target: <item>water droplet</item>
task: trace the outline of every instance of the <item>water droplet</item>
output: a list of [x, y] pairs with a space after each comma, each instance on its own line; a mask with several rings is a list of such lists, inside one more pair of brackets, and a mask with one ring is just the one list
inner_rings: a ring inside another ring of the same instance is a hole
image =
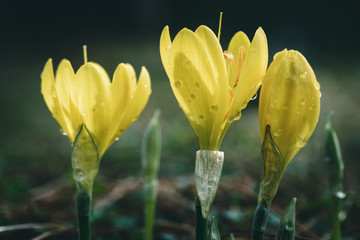
[[300, 105], [304, 106], [307, 102], [307, 100], [308, 99], [304, 98], [300, 101]]
[[280, 137], [283, 133], [284, 132], [280, 129], [276, 129], [278, 130], [274, 131], [274, 136], [276, 137]]
[[148, 88], [148, 85], [144, 85], [144, 88]]
[[75, 180], [75, 181], [80, 182], [84, 180], [85, 180], [86, 177], [83, 171], [79, 168], [75, 168], [73, 171], [73, 176]]
[[119, 137], [117, 137], [116, 136], [115, 141], [119, 141]]
[[307, 76], [307, 72], [303, 72], [305, 73], [300, 73], [299, 75], [300, 79], [305, 79]]
[[336, 196], [340, 199], [344, 199], [346, 197], [346, 193], [345, 193], [342, 191], [338, 191], [336, 194]]
[[272, 100], [271, 106], [272, 104], [272, 107], [274, 107], [278, 104], [278, 100], [276, 98], [273, 102]]
[[175, 81], [174, 85], [177, 89], [178, 88], [181, 86], [181, 82], [179, 81]]
[[297, 146], [300, 147], [304, 147], [306, 145], [307, 141], [305, 137], [301, 136], [299, 136], [297, 140]]
[[198, 88], [200, 88], [200, 84], [197, 82], [195, 82], [195, 86]]
[[285, 103], [282, 107], [282, 109], [286, 111], [287, 109], [288, 111], [288, 107]]
[[169, 52], [171, 48], [171, 44], [170, 43], [167, 47], [167, 49]]
[[256, 91], [255, 95], [249, 100], [255, 100], [256, 99], [258, 95]]
[[314, 82], [314, 86], [316, 90], [320, 90], [320, 86], [319, 82], [315, 80]]
[[218, 110], [218, 106], [215, 104], [211, 106], [211, 108], [213, 111], [217, 111]]
[[190, 95], [192, 99], [195, 99], [196, 98], [195, 94], [192, 94]]
[[59, 130], [61, 134], [61, 135], [66, 136], [67, 136], [67, 133], [62, 130], [64, 129], [60, 128], [60, 130]]
[[311, 105], [308, 110], [311, 111], [315, 108], [315, 104], [311, 104]]
[[206, 119], [205, 118], [203, 115], [199, 115], [199, 119], [202, 120]]
[[240, 119], [241, 117], [241, 112], [238, 112], [236, 115], [236, 117], [235, 115], [233, 120], [236, 121]]

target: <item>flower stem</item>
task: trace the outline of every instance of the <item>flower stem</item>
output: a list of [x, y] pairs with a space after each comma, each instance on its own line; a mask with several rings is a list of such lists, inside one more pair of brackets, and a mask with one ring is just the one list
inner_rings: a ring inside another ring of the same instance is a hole
[[90, 225], [90, 214], [91, 210], [92, 194], [91, 192], [84, 192], [78, 189], [77, 200], [77, 212], [78, 216], [79, 232], [79, 239], [82, 240], [90, 240], [91, 238]]
[[207, 233], [208, 229], [207, 222], [207, 218], [203, 218], [201, 205], [198, 197], [196, 193], [195, 200], [196, 218], [195, 226], [196, 230], [196, 240], [207, 240]]
[[255, 240], [263, 240], [264, 238], [264, 234], [269, 214], [269, 210], [265, 205], [260, 203], [257, 207], [255, 211], [252, 229], [252, 239]]

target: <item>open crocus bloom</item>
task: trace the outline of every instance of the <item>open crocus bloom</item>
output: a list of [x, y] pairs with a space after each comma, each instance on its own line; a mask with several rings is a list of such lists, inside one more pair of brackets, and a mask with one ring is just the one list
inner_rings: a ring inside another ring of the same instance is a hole
[[317, 124], [320, 111], [320, 86], [311, 67], [303, 55], [297, 51], [285, 49], [275, 55], [273, 60], [264, 78], [260, 95], [259, 110], [259, 121], [261, 138], [263, 143], [267, 126], [270, 127], [271, 136], [281, 156], [282, 163], [285, 167], [302, 147], [304, 147], [312, 134]]
[[118, 136], [119, 137], [129, 126], [132, 122], [136, 120], [148, 101], [151, 90], [150, 75], [144, 66], [142, 69], [137, 83], [134, 68], [129, 64], [120, 63], [114, 73], [112, 83], [106, 72], [99, 64], [92, 62], [85, 63], [75, 74], [70, 62], [65, 59], [61, 61], [54, 77], [52, 60], [50, 58], [47, 62], [41, 75], [41, 91], [47, 105], [53, 116], [59, 123], [64, 133], [66, 133], [71, 142], [73, 142], [81, 125], [85, 124], [87, 128], [96, 140], [98, 149], [101, 157]]
[[257, 30], [251, 43], [246, 35], [242, 31], [235, 34], [230, 43], [227, 51], [223, 51], [218, 39], [212, 31], [207, 26], [201, 26], [194, 32], [185, 28], [180, 31], [172, 42], [169, 33], [169, 29], [167, 25], [163, 30], [160, 41], [160, 52], [163, 65], [168, 76], [174, 93], [181, 107], [199, 138], [201, 150], [218, 150], [223, 137], [232, 121], [240, 119], [241, 110], [245, 108], [260, 86], [267, 66], [268, 56], [267, 42], [265, 34], [261, 28]]

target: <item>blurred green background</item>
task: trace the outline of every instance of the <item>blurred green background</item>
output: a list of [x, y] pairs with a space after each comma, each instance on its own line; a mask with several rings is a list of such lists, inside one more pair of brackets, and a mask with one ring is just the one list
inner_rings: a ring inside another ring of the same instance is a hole
[[[94, 191], [94, 239], [138, 239], [142, 224], [140, 144], [145, 127], [155, 109], [162, 109], [161, 117], [163, 144], [160, 174], [160, 188], [155, 239], [174, 239], [191, 238], [194, 219], [192, 204], [194, 194], [193, 177], [195, 151], [199, 149], [196, 136], [173, 95], [159, 56], [159, 37], [164, 26], [169, 25], [172, 38], [184, 27], [194, 30], [203, 23], [217, 33], [219, 12], [224, 11], [221, 40], [224, 51], [232, 36], [241, 29], [251, 38], [258, 27], [262, 27], [267, 35], [269, 48], [269, 63], [275, 53], [286, 48], [301, 51], [315, 70], [322, 91], [320, 120], [312, 138], [288, 166], [277, 195], [274, 200], [268, 235], [270, 240], [280, 215], [293, 196], [298, 198], [298, 221], [297, 236], [301, 239], [322, 239], [330, 232], [326, 172], [323, 156], [323, 131], [325, 119], [332, 108], [335, 112], [334, 125], [341, 143], [345, 164], [344, 190], [348, 195], [342, 213], [343, 236], [349, 239], [359, 239], [359, 227], [356, 221], [360, 214], [359, 186], [360, 154], [360, 80], [360, 36], [358, 31], [360, 24], [355, 1], [279, 1], [168, 1], [164, 0], [148, 1], [13, 1], [5, 0], [0, 3], [0, 100], [1, 107], [0, 128], [0, 226], [32, 223], [59, 224], [55, 226], [42, 225], [39, 229], [21, 230], [0, 233], [0, 239], [31, 239], [51, 229], [55, 233], [47, 239], [76, 239], [75, 222], [75, 188], [71, 174], [70, 152], [71, 148], [69, 140], [60, 134], [60, 128], [49, 112], [40, 92], [40, 74], [47, 59], [53, 57], [54, 67], [64, 58], [69, 59], [76, 71], [83, 62], [82, 45], [87, 44], [89, 60], [101, 64], [111, 77], [117, 65], [122, 62], [130, 62], [139, 74], [141, 66], [146, 66], [151, 75], [153, 91], [148, 104], [138, 120], [109, 149], [102, 160]], [[225, 153], [224, 173], [218, 195], [214, 203], [213, 214], [220, 218], [219, 228], [226, 240], [232, 231], [239, 240], [248, 237], [252, 214], [256, 205], [256, 195], [261, 173], [260, 144], [257, 113], [258, 100], [253, 100], [238, 121], [233, 123], [220, 146]]]

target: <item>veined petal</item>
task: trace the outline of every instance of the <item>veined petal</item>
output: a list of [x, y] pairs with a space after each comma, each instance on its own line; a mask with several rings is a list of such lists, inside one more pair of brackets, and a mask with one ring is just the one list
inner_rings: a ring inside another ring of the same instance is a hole
[[52, 59], [50, 58], [46, 63], [43, 70], [41, 74], [41, 80], [42, 78], [41, 85], [41, 92], [44, 98], [46, 104], [51, 112], [51, 113], [55, 114], [52, 112], [55, 111], [55, 105], [54, 101], [56, 97], [57, 99], [57, 94], [55, 85], [55, 81], [53, 68]]
[[261, 84], [263, 78], [265, 73], [268, 61], [268, 52], [267, 41], [266, 36], [261, 27], [256, 32], [254, 37], [246, 53], [245, 60], [243, 64], [238, 83], [234, 90], [234, 102], [232, 107], [231, 116], [235, 116], [242, 111], [241, 110], [245, 108], [247, 104], [250, 100], [256, 93]]
[[65, 120], [61, 104], [60, 105], [59, 96], [56, 87], [56, 85], [53, 68], [52, 59], [49, 59], [45, 65], [44, 69], [41, 75], [42, 82], [41, 83], [41, 91], [48, 107], [53, 116], [58, 122], [61, 127], [65, 132], [69, 131], [68, 126]]
[[142, 67], [138, 82], [136, 88], [124, 113], [123, 112], [123, 117], [117, 129], [116, 135], [113, 136], [113, 140], [121, 135], [131, 124], [133, 122], [138, 119], [140, 114], [146, 105], [147, 102], [151, 93], [151, 85], [150, 76], [146, 68]]
[[167, 26], [165, 26], [161, 34], [160, 41], [160, 53], [162, 62], [165, 70], [168, 75], [172, 74], [171, 73], [169, 67], [169, 62], [168, 60], [171, 47], [172, 44], [169, 32], [169, 27]]
[[202, 149], [209, 149], [211, 132], [216, 116], [216, 112], [211, 109], [212, 106], [216, 106], [221, 107], [219, 99], [223, 89], [219, 89], [218, 82], [216, 78], [215, 72], [212, 67], [211, 61], [208, 53], [200, 37], [188, 29], [183, 29], [178, 34], [174, 40], [170, 50], [170, 54], [168, 59], [170, 71], [173, 74], [168, 75], [174, 93], [181, 107], [186, 115], [197, 135]]
[[239, 80], [237, 79], [238, 75], [239, 55], [239, 49], [244, 46], [245, 53], [248, 52], [249, 47], [250, 45], [250, 41], [245, 33], [241, 31], [238, 31], [233, 37], [230, 42], [228, 47], [228, 51], [232, 54], [233, 58], [233, 62], [226, 61], [227, 66], [229, 70], [229, 83], [232, 88], [235, 86], [235, 82]]
[[75, 76], [71, 97], [74, 104], [78, 109], [83, 118], [84, 122], [91, 133], [96, 137], [99, 144], [99, 151], [103, 153], [103, 139], [106, 137], [109, 127], [110, 118], [109, 113], [110, 80], [104, 69], [98, 64], [90, 62], [80, 67]]
[[215, 79], [217, 80], [218, 90], [219, 93], [214, 96], [216, 104], [211, 105], [211, 110], [216, 113], [210, 138], [210, 144], [209, 149], [218, 149], [221, 139], [222, 132], [227, 121], [226, 115], [232, 102], [230, 98], [227, 70], [222, 48], [217, 38], [210, 28], [203, 25], [197, 29], [195, 33], [200, 37], [207, 51], [210, 61], [213, 71], [214, 69]]
[[227, 88], [228, 85], [226, 80], [227, 78], [227, 74], [225, 62], [223, 54], [223, 51], [218, 39], [209, 27], [202, 25], [195, 32], [195, 34], [199, 36], [201, 38], [202, 42], [203, 43], [208, 54], [211, 66], [214, 71], [215, 76], [215, 80], [217, 81], [219, 87], [223, 88]]
[[70, 62], [65, 59], [60, 62], [60, 63], [57, 69], [56, 74], [56, 88], [58, 96], [59, 102], [61, 106], [64, 113], [65, 126], [61, 126], [63, 127], [63, 131], [71, 135], [72, 128], [71, 123], [71, 119], [67, 113], [70, 111], [70, 104], [69, 106], [71, 91], [71, 85], [73, 84], [74, 78], [75, 75], [72, 67]]
[[123, 119], [134, 92], [136, 88], [136, 79], [134, 84], [133, 80], [132, 71], [127, 64], [121, 63], [116, 69], [113, 76], [113, 80], [110, 87], [110, 104], [109, 106], [110, 112], [107, 114], [111, 115], [111, 119], [109, 131], [104, 142], [104, 149], [107, 149], [113, 142], [115, 138], [119, 136], [123, 132], [119, 132], [119, 127]]

